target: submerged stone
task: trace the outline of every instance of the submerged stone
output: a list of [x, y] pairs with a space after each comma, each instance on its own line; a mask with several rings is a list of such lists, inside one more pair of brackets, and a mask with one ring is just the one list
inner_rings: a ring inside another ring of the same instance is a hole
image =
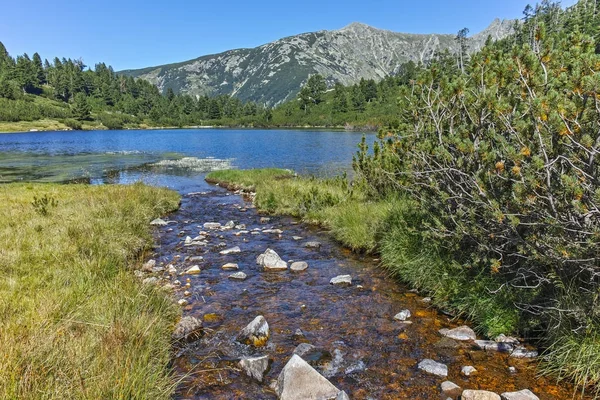
[[435, 361], [430, 359], [425, 359], [418, 363], [418, 367], [419, 369], [431, 374], [444, 377], [448, 376], [448, 369], [446, 365]]
[[239, 364], [242, 369], [247, 375], [255, 379], [260, 382], [262, 382], [265, 373], [269, 367], [269, 359], [267, 355], [256, 357], [250, 357], [244, 358], [240, 360]]
[[441, 334], [452, 339], [463, 341], [476, 340], [476, 335], [474, 331], [470, 327], [466, 326], [462, 326], [452, 329], [440, 329], [439, 332]]
[[400, 321], [404, 321], [411, 317], [411, 314], [410, 310], [406, 309], [401, 311], [393, 317], [395, 318], [393, 319]]

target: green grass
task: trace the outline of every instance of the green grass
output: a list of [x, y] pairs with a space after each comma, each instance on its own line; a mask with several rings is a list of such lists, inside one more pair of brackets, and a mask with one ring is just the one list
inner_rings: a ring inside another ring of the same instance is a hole
[[230, 185], [243, 190], [255, 190], [256, 187], [266, 182], [270, 182], [274, 180], [281, 179], [291, 178], [293, 175], [292, 171], [283, 169], [269, 168], [265, 169], [239, 170], [229, 170], [215, 171], [210, 173], [206, 176], [206, 180], [211, 183], [217, 183], [228, 186]]
[[[0, 398], [45, 399], [75, 398], [80, 399], [120, 398], [125, 399], [168, 399], [172, 393], [173, 381], [169, 374], [170, 335], [179, 310], [166, 295], [156, 288], [144, 287], [134, 278], [131, 267], [140, 262], [152, 239], [148, 223], [153, 218], [177, 208], [179, 199], [176, 193], [139, 184], [128, 186], [98, 186], [31, 184], [0, 185], [0, 287], [0, 346], [2, 352], [0, 367]], [[43, 198], [56, 201], [44, 205]]]

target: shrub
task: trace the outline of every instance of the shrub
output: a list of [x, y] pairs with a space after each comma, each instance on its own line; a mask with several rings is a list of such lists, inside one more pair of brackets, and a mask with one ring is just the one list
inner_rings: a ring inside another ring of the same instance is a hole
[[70, 128], [76, 130], [81, 130], [82, 128], [82, 122], [74, 119], [69, 118], [64, 121], [64, 124]]

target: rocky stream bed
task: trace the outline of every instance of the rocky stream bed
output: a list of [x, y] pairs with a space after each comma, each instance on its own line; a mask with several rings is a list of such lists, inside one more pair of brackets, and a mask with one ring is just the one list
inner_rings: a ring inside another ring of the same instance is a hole
[[184, 195], [179, 212], [152, 222], [156, 227], [156, 246], [151, 258], [137, 274], [145, 283], [166, 286], [183, 309], [183, 317], [174, 333], [173, 369], [182, 377], [175, 399], [457, 399], [460, 395], [464, 399], [561, 399], [573, 396], [572, 388], [535, 375], [535, 351], [507, 336], [492, 341], [483, 341], [462, 321], [433, 308], [428, 300], [390, 278], [373, 257], [354, 254], [333, 241], [326, 232], [292, 219], [259, 215], [248, 200], [216, 186], [213, 191]]

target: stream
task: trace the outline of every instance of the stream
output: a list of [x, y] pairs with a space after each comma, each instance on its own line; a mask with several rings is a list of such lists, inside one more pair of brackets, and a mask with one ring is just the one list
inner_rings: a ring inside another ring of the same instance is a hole
[[[529, 389], [541, 399], [571, 398], [573, 389], [549, 379], [536, 377], [536, 361], [512, 357], [507, 353], [478, 349], [471, 341], [461, 342], [442, 336], [438, 330], [458, 327], [465, 322], [437, 311], [422, 297], [389, 277], [376, 258], [355, 254], [337, 244], [325, 231], [287, 217], [270, 217], [268, 221], [257, 212], [250, 201], [217, 186], [206, 191], [183, 196], [180, 210], [168, 217], [170, 223], [157, 229], [153, 256], [159, 267], [175, 266], [180, 275], [171, 277], [165, 272], [162, 279], [181, 284], [174, 291], [175, 300], [185, 299], [190, 303], [183, 307], [183, 315], [195, 317], [203, 322], [203, 336], [177, 348], [172, 365], [182, 378], [175, 399], [277, 399], [271, 385], [300, 343], [309, 343], [316, 346], [303, 357], [338, 388], [345, 391], [351, 399], [440, 399], [440, 383], [448, 379], [465, 389], [481, 389], [500, 393]], [[236, 335], [258, 315], [264, 316], [272, 332], [265, 348], [256, 348], [236, 342]], [[264, 272], [256, 261], [257, 256], [269, 248], [274, 250], [286, 261], [305, 261], [309, 266], [305, 271]], [[262, 384], [246, 375], [237, 363], [243, 356], [269, 355], [270, 365]], [[424, 359], [431, 359], [449, 366], [447, 379], [418, 370], [417, 364]], [[220, 268], [227, 263], [236, 263], [248, 277], [243, 282], [229, 279], [232, 272]], [[186, 236], [193, 237], [205, 230], [206, 246], [184, 246]], [[329, 280], [339, 275], [352, 275], [352, 286], [333, 286]], [[204, 229], [204, 222], [216, 222], [224, 225], [231, 220], [239, 229]], [[407, 323], [394, 320], [394, 316], [406, 308], [412, 314]], [[467, 377], [461, 373], [462, 366], [474, 366], [478, 372]], [[186, 275], [184, 271], [196, 264], [201, 268], [200, 274]], [[238, 246], [242, 252], [224, 255], [220, 251]], [[318, 249], [304, 247], [306, 243], [318, 241], [321, 245]]]

